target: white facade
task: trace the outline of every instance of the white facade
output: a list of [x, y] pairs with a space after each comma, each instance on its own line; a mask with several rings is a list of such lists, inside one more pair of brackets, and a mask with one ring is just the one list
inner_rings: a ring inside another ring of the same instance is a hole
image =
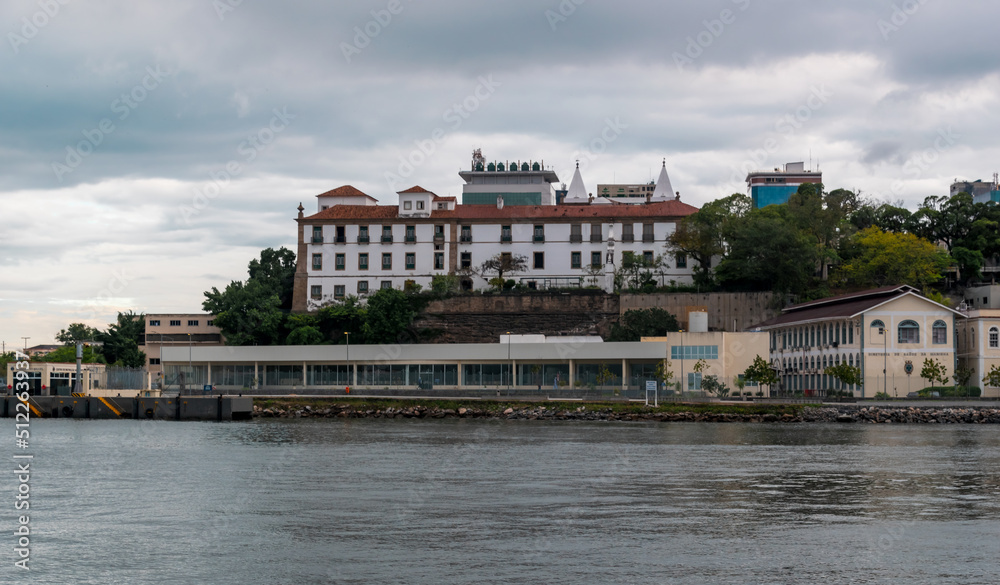
[[[350, 295], [363, 295], [383, 287], [404, 288], [409, 281], [428, 288], [434, 275], [458, 274], [466, 288], [485, 288], [491, 275], [476, 274], [483, 262], [501, 253], [527, 256], [527, 269], [521, 273], [503, 275], [535, 288], [578, 286], [607, 286], [606, 274], [619, 265], [625, 252], [654, 259], [665, 254], [666, 239], [676, 229], [676, 222], [698, 210], [675, 200], [639, 205], [457, 205], [453, 198], [439, 197], [416, 186], [399, 193], [399, 204], [391, 206], [345, 204], [330, 196], [320, 199], [328, 208], [308, 217], [299, 212], [299, 253], [294, 310], [312, 310]], [[657, 277], [659, 284], [691, 284], [693, 264], [670, 254]], [[331, 192], [349, 192], [351, 201], [359, 197], [344, 187]]]

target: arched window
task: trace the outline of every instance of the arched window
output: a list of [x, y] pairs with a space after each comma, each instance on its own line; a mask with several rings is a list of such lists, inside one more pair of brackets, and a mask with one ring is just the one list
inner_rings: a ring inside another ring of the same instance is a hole
[[932, 344], [947, 344], [947, 324], [942, 320], [936, 320], [932, 326]]
[[876, 328], [880, 329], [880, 333], [885, 330], [885, 325], [882, 320], [876, 319], [871, 322], [870, 327], [872, 328]]
[[853, 354], [849, 354], [848, 358], [848, 362], [850, 366], [854, 366], [854, 363]]
[[990, 348], [996, 348], [1000, 347], [1000, 330], [996, 327], [991, 327], [988, 333], [988, 340]]
[[898, 327], [898, 343], [914, 344], [919, 343], [919, 326], [914, 320], [905, 320], [900, 323]]

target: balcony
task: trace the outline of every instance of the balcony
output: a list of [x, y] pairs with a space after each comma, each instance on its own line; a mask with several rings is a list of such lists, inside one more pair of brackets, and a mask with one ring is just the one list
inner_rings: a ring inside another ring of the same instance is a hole
[[653, 234], [648, 234], [644, 233], [642, 236], [642, 242], [645, 243], [651, 243], [655, 241], [654, 236]]
[[467, 243], [471, 243], [472, 241], [472, 236], [470, 235], [461, 235], [460, 238], [460, 242]]
[[446, 236], [442, 233], [435, 233], [433, 237], [433, 241], [436, 243], [440, 243], [444, 241], [445, 237]]
[[383, 243], [392, 243], [393, 241], [393, 236], [391, 235], [382, 235], [380, 241]]
[[324, 240], [322, 236], [313, 236], [311, 239], [311, 243], [318, 244], [322, 244]]
[[416, 241], [416, 236], [414, 235], [406, 235], [405, 238], [405, 242], [408, 243], [415, 243]]
[[632, 233], [623, 233], [621, 237], [621, 241], [624, 243], [630, 243], [634, 242], [634, 234]]
[[570, 236], [570, 242], [573, 243], [581, 243], [582, 241], [582, 235], [578, 233], [571, 233]]
[[602, 241], [602, 234], [600, 233], [595, 233], [590, 235], [590, 242], [593, 243], [601, 243]]
[[346, 237], [344, 236], [336, 236], [334, 239], [334, 243], [339, 244], [345, 244], [346, 242]]
[[533, 242], [538, 243], [544, 243], [546, 237], [542, 234], [535, 234], [533, 237]]
[[360, 244], [365, 244], [369, 243], [370, 239], [368, 235], [359, 235], [356, 241]]
[[511, 243], [512, 241], [512, 236], [510, 235], [501, 235], [500, 240], [501, 243]]

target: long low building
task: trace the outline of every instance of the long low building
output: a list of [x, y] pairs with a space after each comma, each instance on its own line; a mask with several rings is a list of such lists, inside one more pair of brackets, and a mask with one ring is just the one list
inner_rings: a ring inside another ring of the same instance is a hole
[[162, 356], [167, 391], [202, 392], [207, 385], [217, 392], [250, 392], [274, 394], [309, 393], [344, 393], [349, 386], [355, 392], [395, 390], [497, 390], [501, 389], [583, 391], [644, 391], [647, 381], [654, 380], [657, 364], [667, 356], [667, 344], [662, 342], [585, 342], [578, 340], [561, 341], [550, 338], [550, 342], [534, 343], [460, 344], [438, 345], [363, 345], [200, 347], [162, 347]]

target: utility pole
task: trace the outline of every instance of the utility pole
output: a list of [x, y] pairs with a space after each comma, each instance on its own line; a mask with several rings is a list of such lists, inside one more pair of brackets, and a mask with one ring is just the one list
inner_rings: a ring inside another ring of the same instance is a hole
[[29, 337], [25, 337], [24, 336], [20, 337], [24, 340], [24, 347], [25, 353], [27, 350], [27, 340], [30, 339], [30, 335]]

